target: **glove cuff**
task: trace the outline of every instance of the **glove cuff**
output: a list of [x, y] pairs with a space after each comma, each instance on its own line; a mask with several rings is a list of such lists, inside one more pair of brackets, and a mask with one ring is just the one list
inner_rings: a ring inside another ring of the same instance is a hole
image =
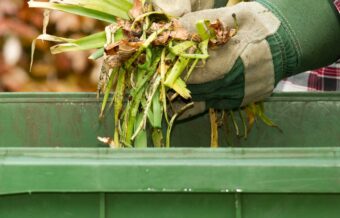
[[[285, 30], [281, 38], [290, 41], [289, 45], [293, 46], [297, 54], [296, 55], [297, 61], [295, 69], [289, 70], [287, 75], [294, 73], [298, 73], [326, 66], [336, 61], [339, 57], [340, 44], [338, 39], [340, 38], [340, 21], [338, 13], [335, 9], [332, 0], [315, 1], [305, 0], [301, 0], [297, 1], [293, 0], [256, 0], [260, 3], [272, 11], [282, 22], [282, 26]], [[294, 64], [288, 63], [290, 67], [294, 68]]]
[[282, 14], [272, 5], [265, 0], [256, 1], [262, 4], [266, 7], [271, 10], [274, 15], [281, 21], [281, 25], [277, 32], [273, 35], [266, 38], [268, 42], [271, 50], [274, 67], [275, 75], [275, 85], [277, 85], [282, 79], [290, 76], [296, 73], [298, 68], [301, 57], [301, 48], [297, 39], [293, 31], [288, 22]]

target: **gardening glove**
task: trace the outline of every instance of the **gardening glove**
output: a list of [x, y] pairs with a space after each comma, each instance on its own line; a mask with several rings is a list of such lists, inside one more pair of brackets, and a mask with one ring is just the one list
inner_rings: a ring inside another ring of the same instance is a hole
[[166, 0], [153, 0], [153, 5], [156, 11], [157, 10], [164, 11], [165, 13], [175, 17], [180, 17], [190, 12], [196, 11], [213, 8], [214, 6], [214, 0], [170, 0], [172, 1]]
[[[198, 20], [207, 19], [213, 21], [219, 19], [228, 26], [233, 27], [234, 25], [232, 14], [236, 15], [239, 26], [239, 31], [227, 44], [216, 49], [210, 49], [209, 53], [210, 57], [204, 67], [197, 68], [188, 82], [194, 101], [200, 101], [205, 103], [205, 108], [230, 109], [241, 107], [253, 102], [260, 101], [269, 96], [278, 82], [284, 78], [300, 72], [325, 66], [339, 59], [340, 44], [338, 40], [340, 36], [340, 28], [339, 17], [331, 1], [289, 0], [259, 0], [255, 2], [241, 3], [233, 7], [205, 10], [185, 14], [180, 20], [181, 24], [191, 32], [196, 32], [195, 26]], [[303, 19], [300, 18], [303, 13]]]
[[[327, 1], [316, 1], [312, 3], [307, 0], [296, 1], [290, 0], [260, 0], [256, 2], [242, 3], [232, 7], [200, 11], [186, 14], [180, 20], [183, 26], [192, 32], [196, 32], [195, 27], [197, 20], [206, 19], [213, 21], [219, 19], [228, 26], [234, 26], [232, 14], [236, 15], [239, 25], [239, 32], [224, 46], [209, 51], [210, 57], [204, 67], [196, 69], [189, 81], [189, 88], [192, 92], [193, 100], [206, 102], [208, 108], [229, 109], [241, 107], [253, 102], [260, 101], [269, 96], [278, 82], [285, 77], [307, 70], [324, 66], [337, 60], [339, 56], [340, 47], [338, 41], [340, 37], [339, 20], [331, 4]], [[309, 23], [304, 23], [300, 17], [302, 13]]]

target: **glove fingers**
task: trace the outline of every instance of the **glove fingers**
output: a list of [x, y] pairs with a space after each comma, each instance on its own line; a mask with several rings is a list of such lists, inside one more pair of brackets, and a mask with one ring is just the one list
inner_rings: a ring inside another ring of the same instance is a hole
[[237, 38], [232, 38], [227, 44], [214, 49], [209, 49], [209, 57], [205, 64], [197, 67], [192, 74], [188, 81], [188, 84], [201, 84], [203, 83], [221, 79], [227, 74], [231, 71], [231, 69], [234, 65], [238, 57], [239, 57], [245, 46], [245, 44], [240, 42]]
[[280, 25], [280, 21], [273, 15], [271, 11], [266, 8], [262, 5], [256, 2], [251, 2], [245, 3], [243, 2], [231, 7], [227, 7], [215, 9], [210, 9], [198, 11], [186, 14], [182, 17], [180, 19], [181, 24], [190, 32], [196, 32], [196, 24], [198, 20], [207, 20], [214, 21], [218, 19], [222, 21], [226, 26], [233, 27], [234, 23], [233, 14], [235, 14], [239, 25], [239, 35], [245, 35], [242, 37], [249, 40], [247, 41], [255, 41], [264, 39], [266, 36], [274, 34], [278, 29]]
[[193, 99], [195, 101], [204, 101], [207, 103], [207, 107], [210, 108], [210, 107], [218, 109], [232, 109], [240, 107], [243, 101], [244, 97], [244, 87], [245, 81], [244, 70], [244, 66], [240, 58], [236, 62], [230, 74], [226, 75], [224, 78], [199, 85], [190, 85], [187, 87], [191, 90]]
[[183, 16], [183, 15], [193, 11], [197, 11], [206, 9], [213, 8], [214, 4], [214, 0], [171, 0], [173, 1], [165, 0], [153, 0], [154, 9], [163, 11], [168, 14], [172, 16], [179, 17]]
[[[178, 120], [183, 120], [188, 119], [195, 116], [199, 115], [205, 112], [206, 110], [206, 103], [202, 101], [203, 102], [194, 102], [193, 106], [185, 111], [182, 114], [181, 113], [177, 119]], [[178, 100], [172, 103], [172, 113], [171, 111], [170, 113], [171, 109], [168, 113], [170, 117], [174, 115], [174, 113], [178, 112], [179, 111], [187, 104], [179, 100]]]
[[190, 12], [191, 12], [191, 1], [189, 0], [170, 0], [172, 1], [166, 0], [153, 0], [152, 2], [155, 9], [156, 10], [164, 11], [165, 13], [170, 15], [172, 16], [179, 17]]
[[[228, 73], [220, 74], [224, 77], [212, 81], [199, 84], [193, 84], [189, 85], [194, 100], [198, 101], [202, 100], [206, 101], [210, 99], [214, 99], [214, 102], [221, 99], [233, 99], [235, 103], [228, 103], [226, 108], [233, 108], [246, 105], [252, 102], [261, 100], [270, 95], [274, 87], [274, 67], [269, 47], [267, 41], [261, 41], [263, 42], [249, 44]], [[202, 74], [202, 72], [193, 72], [195, 73], [207, 76], [212, 74], [208, 72]], [[253, 53], [258, 53], [259, 57], [254, 56]]]
[[250, 3], [241, 3], [235, 6], [231, 7], [207, 10], [190, 13], [184, 16], [180, 20], [181, 24], [191, 32], [196, 32], [196, 24], [198, 20], [206, 19], [213, 21], [219, 19], [226, 25], [230, 27], [234, 27], [234, 21], [232, 15], [236, 14], [237, 19], [239, 26], [239, 30], [236, 36], [235, 36], [225, 45], [214, 49], [210, 49], [209, 52], [210, 57], [207, 61], [205, 67], [198, 68], [194, 71], [188, 83], [193, 84], [198, 84], [223, 78], [225, 74], [229, 72], [235, 63], [250, 43], [263, 41], [270, 35], [274, 34], [280, 26], [280, 21], [267, 9], [258, 3], [254, 2]]
[[207, 9], [213, 8], [214, 6], [215, 1], [213, 0], [191, 0], [192, 11], [197, 11]]

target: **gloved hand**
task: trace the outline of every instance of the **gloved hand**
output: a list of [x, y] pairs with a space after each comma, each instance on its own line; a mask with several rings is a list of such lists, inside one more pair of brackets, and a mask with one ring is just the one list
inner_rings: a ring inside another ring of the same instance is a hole
[[[236, 15], [239, 25], [239, 33], [224, 46], [209, 51], [210, 57], [204, 67], [197, 68], [188, 82], [194, 101], [206, 102], [206, 108], [231, 109], [246, 105], [250, 103], [262, 100], [270, 95], [276, 84], [282, 79], [291, 75], [307, 70], [325, 66], [339, 59], [340, 44], [338, 41], [340, 33], [338, 14], [333, 10], [332, 5], [329, 1], [291, 0], [259, 0], [255, 2], [241, 3], [233, 7], [205, 10], [187, 13], [198, 1], [180, 1], [180, 5], [177, 15], [187, 14], [180, 18], [182, 25], [190, 31], [195, 32], [195, 27], [198, 20], [208, 19], [214, 22], [217, 18], [229, 26], [234, 26], [232, 14]], [[176, 2], [171, 1], [173, 9]], [[200, 109], [204, 108], [200, 102]]]
[[175, 17], [180, 17], [190, 12], [198, 11], [206, 9], [210, 9], [214, 7], [214, 0], [174, 0], [168, 1], [170, 0], [152, 0], [153, 5], [156, 10], [164, 11], [165, 13]]
[[262, 100], [271, 94], [275, 84], [274, 71], [274, 66], [270, 46], [266, 39], [277, 32], [281, 24], [280, 20], [270, 11], [257, 2], [250, 3], [241, 3], [232, 7], [200, 11], [184, 15], [180, 20], [181, 24], [190, 31], [194, 32], [196, 23], [198, 19], [205, 19], [213, 21], [219, 19], [230, 27], [234, 26], [234, 21], [231, 15], [235, 14], [239, 25], [239, 32], [225, 45], [214, 49], [210, 49], [209, 53], [210, 57], [204, 67], [198, 68], [194, 72], [188, 82], [194, 100], [197, 101], [204, 101], [211, 107], [221, 109], [231, 109], [246, 105], [250, 103]]

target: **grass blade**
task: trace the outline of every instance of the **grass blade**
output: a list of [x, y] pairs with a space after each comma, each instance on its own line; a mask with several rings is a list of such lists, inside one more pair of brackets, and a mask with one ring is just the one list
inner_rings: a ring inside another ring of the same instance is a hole
[[211, 140], [210, 147], [213, 148], [217, 148], [219, 147], [218, 136], [218, 126], [216, 110], [214, 109], [209, 109], [210, 120], [211, 130]]
[[188, 109], [192, 107], [193, 107], [194, 103], [192, 102], [186, 105], [182, 108], [176, 113], [175, 113], [171, 119], [167, 129], [166, 138], [166, 147], [169, 148], [171, 144], [171, 134], [173, 127], [174, 123], [176, 120], [178, 116], [179, 116]]
[[152, 91], [150, 95], [151, 96], [148, 96], [147, 104], [144, 110], [143, 122], [139, 125], [137, 129], [133, 135], [132, 138], [133, 139], [138, 135], [139, 131], [141, 131], [142, 130], [147, 118], [149, 110], [151, 106], [152, 102], [152, 100], [158, 89], [160, 84], [161, 80], [160, 76], [157, 76], [157, 77], [153, 83], [152, 87]]
[[125, 89], [126, 71], [122, 68], [120, 68], [119, 71], [118, 79], [116, 89], [114, 96], [115, 99], [114, 104], [114, 124], [115, 122], [114, 129], [114, 145], [117, 147], [121, 147], [120, 140], [120, 136], [119, 132], [120, 124], [119, 126], [120, 121], [120, 117], [121, 111], [123, 107], [123, 104]]
[[106, 36], [105, 32], [100, 32], [75, 40], [70, 40], [69, 42], [61, 44], [56, 45], [52, 47], [51, 48], [51, 52], [52, 54], [56, 54], [65, 52], [76, 51], [87, 50], [91, 49], [100, 48], [104, 46], [106, 42]]
[[163, 133], [161, 128], [153, 128], [152, 135], [153, 145], [158, 148], [164, 147], [163, 138]]
[[[125, 0], [117, 0], [113, 1], [101, 0], [97, 1], [89, 0], [54, 0], [47, 3], [54, 4], [54, 7], [67, 6], [82, 7], [80, 8], [91, 10], [102, 13], [107, 14], [125, 19], [129, 19], [130, 18], [128, 13], [132, 8], [132, 3], [129, 2]], [[41, 3], [45, 3], [38, 1], [38, 2], [31, 0], [31, 5], [35, 5], [34, 3], [38, 4]]]
[[90, 58], [88, 59], [92, 60], [96, 60], [104, 56], [104, 48], [101, 48], [99, 49], [88, 57]]
[[191, 93], [189, 89], [187, 89], [187, 85], [186, 84], [181, 78], [177, 78], [177, 79], [172, 87], [179, 95], [185, 99], [190, 99], [191, 97]]
[[170, 52], [175, 55], [180, 55], [185, 52], [185, 51], [191, 47], [195, 46], [196, 44], [195, 42], [191, 41], [186, 41], [181, 43], [180, 43], [174, 46], [172, 46], [172, 42], [170, 42], [168, 47]]
[[43, 35], [39, 35], [36, 39], [32, 41], [31, 50], [31, 55], [30, 70], [31, 72], [34, 60], [34, 56], [36, 45], [37, 40], [49, 41], [54, 42], [72, 42], [75, 40], [61, 37], [59, 37], [47, 34], [41, 34]]
[[[137, 148], [147, 148], [147, 131], [142, 129], [136, 137], [134, 141], [134, 147]], [[133, 126], [138, 127], [143, 121], [143, 114], [139, 114], [137, 117], [136, 121], [135, 119], [135, 125]], [[136, 128], [135, 131], [137, 130]]]
[[161, 76], [161, 99], [163, 107], [164, 115], [166, 121], [169, 125], [169, 120], [167, 112], [167, 93], [166, 88], [164, 84], [165, 80], [165, 76], [167, 71], [167, 66], [165, 62], [166, 55], [166, 49], [163, 49], [161, 56], [160, 70]]
[[234, 115], [234, 113], [231, 109], [230, 111], [230, 114], [234, 128], [236, 135], [237, 136], [239, 137], [240, 135], [240, 133], [238, 125]]
[[190, 59], [189, 58], [179, 57], [178, 59], [171, 70], [166, 79], [164, 84], [169, 87], [172, 88], [173, 88], [175, 82], [180, 76], [183, 72], [187, 66], [189, 62]]
[[30, 8], [40, 8], [60, 11], [73, 14], [92, 18], [110, 23], [114, 23], [116, 21], [115, 17], [111, 14], [106, 13], [91, 9], [80, 6], [72, 5], [60, 4], [49, 2], [42, 2], [32, 1], [32, 0], [28, 2]]
[[270, 118], [265, 115], [264, 110], [264, 106], [262, 101], [261, 103], [257, 103], [256, 106], [257, 114], [259, 117], [263, 122], [264, 123], [268, 126], [276, 128], [281, 132], [283, 132]]
[[103, 118], [104, 117], [104, 113], [108, 100], [113, 84], [113, 80], [114, 81], [116, 76], [117, 76], [118, 69], [116, 68], [114, 69], [112, 69], [111, 72], [110, 76], [109, 81], [106, 88], [104, 98], [102, 104], [100, 116], [100, 118]]
[[239, 112], [239, 116], [242, 122], [244, 133], [244, 139], [247, 139], [248, 137], [248, 131], [247, 124], [242, 113], [242, 110], [240, 109], [237, 111]]
[[160, 99], [160, 90], [158, 89], [155, 94], [152, 100], [153, 116], [153, 127], [157, 128], [161, 128], [162, 126], [162, 115], [163, 113], [161, 104]]
[[[128, 11], [132, 9], [133, 5], [131, 2], [132, 1], [124, 0], [103, 0], [109, 4], [111, 4], [118, 8], [119, 8], [125, 11]], [[90, 0], [92, 1], [94, 0]]]

